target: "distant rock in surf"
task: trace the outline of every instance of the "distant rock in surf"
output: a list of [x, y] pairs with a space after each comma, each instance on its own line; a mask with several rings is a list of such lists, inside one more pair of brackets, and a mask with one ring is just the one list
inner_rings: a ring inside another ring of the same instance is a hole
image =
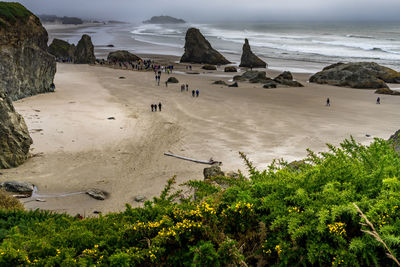
[[[322, 71], [315, 74], [311, 77], [309, 81], [314, 83], [325, 84], [355, 88], [364, 89], [376, 89], [389, 88], [386, 83], [400, 83], [400, 73], [392, 69], [385, 67], [373, 62], [357, 62], [355, 63], [337, 63], [324, 68]], [[389, 92], [389, 90], [380, 90], [383, 92]]]
[[108, 54], [107, 61], [112, 62], [124, 62], [137, 61], [141, 60], [141, 58], [127, 51], [123, 50], [119, 50], [117, 51], [111, 52]]
[[248, 39], [245, 39], [245, 43], [243, 46], [243, 50], [241, 58], [241, 62], [239, 66], [239, 67], [258, 68], [266, 68], [267, 64], [253, 53], [249, 44], [249, 43]]
[[84, 34], [78, 43], [76, 47], [75, 53], [74, 56], [74, 63], [79, 64], [94, 64], [96, 60], [94, 53], [94, 47], [90, 36], [86, 34]]
[[222, 55], [219, 52], [212, 48], [211, 44], [208, 42], [198, 29], [194, 28], [189, 28], [186, 34], [185, 41], [185, 52], [180, 61], [181, 62], [190, 63], [209, 64], [218, 65], [229, 64], [230, 62]]
[[143, 21], [144, 24], [182, 24], [187, 22], [182, 19], [178, 19], [170, 16], [154, 16], [149, 20]]
[[0, 12], [0, 86], [11, 99], [15, 100], [41, 93], [50, 92], [54, 90], [51, 85], [53, 81], [56, 70], [56, 64], [54, 56], [47, 52], [48, 48], [47, 44], [48, 38], [47, 32], [40, 22], [40, 20], [22, 5], [18, 3], [0, 2], [0, 11], [5, 10], [9, 12]]

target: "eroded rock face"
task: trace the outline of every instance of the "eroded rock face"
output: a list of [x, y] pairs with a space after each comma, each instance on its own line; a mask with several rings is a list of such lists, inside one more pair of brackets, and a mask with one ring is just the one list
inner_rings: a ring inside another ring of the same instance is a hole
[[241, 62], [239, 66], [239, 67], [258, 68], [266, 68], [267, 64], [253, 53], [249, 44], [249, 43], [248, 39], [245, 39], [245, 43], [243, 46], [243, 50], [241, 58]]
[[92, 43], [91, 38], [89, 35], [84, 34], [78, 43], [76, 47], [76, 48], [74, 56], [74, 63], [79, 64], [94, 64], [96, 59], [94, 53], [94, 47]]
[[230, 62], [222, 55], [219, 52], [212, 48], [211, 44], [208, 42], [198, 29], [194, 28], [189, 28], [186, 34], [185, 41], [185, 52], [180, 61], [181, 62], [191, 63], [208, 64], [218, 65], [229, 64]]
[[51, 54], [57, 58], [63, 58], [65, 59], [70, 58], [72, 61], [73, 59], [76, 48], [74, 44], [70, 44], [67, 42], [63, 40], [55, 38], [50, 45], [48, 50], [50, 54]]
[[364, 89], [373, 89], [388, 88], [386, 83], [400, 83], [400, 73], [392, 69], [385, 67], [373, 62], [358, 62], [356, 63], [337, 63], [324, 68], [322, 71], [315, 74], [310, 78], [310, 82], [355, 88]]
[[40, 20], [23, 6], [17, 3], [2, 3], [3, 7], [10, 8], [9, 13], [5, 14], [0, 11], [0, 86], [11, 99], [15, 100], [41, 93], [50, 92], [54, 90], [51, 86], [56, 70], [56, 64], [54, 56], [47, 52], [47, 46], [48, 36], [47, 32], [40, 22]]
[[140, 57], [137, 56], [127, 51], [123, 50], [117, 50], [119, 51], [111, 52], [109, 53], [107, 59], [110, 62], [124, 62], [137, 61], [141, 60]]
[[5, 93], [0, 88], [0, 168], [8, 168], [15, 167], [25, 162], [28, 156], [31, 143], [32, 145], [32, 140], [30, 137], [28, 129], [22, 116], [16, 112], [12, 104], [11, 99], [7, 97]]

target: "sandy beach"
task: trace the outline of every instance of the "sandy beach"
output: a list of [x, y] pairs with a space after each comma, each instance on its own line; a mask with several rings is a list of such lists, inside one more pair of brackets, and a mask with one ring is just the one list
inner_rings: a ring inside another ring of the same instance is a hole
[[[381, 96], [382, 105], [375, 105], [376, 96], [373, 90], [360, 90], [307, 83], [308, 74], [294, 74], [295, 78], [304, 84], [304, 88], [263, 89], [261, 84], [239, 83], [238, 89], [212, 84], [214, 80], [222, 79], [229, 82], [233, 75], [224, 73], [222, 68], [212, 73], [204, 73], [197, 65], [193, 67], [200, 75], [187, 75], [183, 66], [177, 66], [177, 73], [171, 74], [181, 83], [165, 85], [168, 74], [162, 74], [162, 84], [157, 86], [152, 72], [122, 70], [99, 66], [58, 64], [55, 80], [56, 92], [34, 96], [14, 103], [17, 111], [23, 115], [29, 127], [34, 143], [31, 150], [33, 157], [20, 167], [2, 171], [1, 180], [22, 180], [31, 182], [38, 187], [38, 196], [47, 202], [37, 202], [32, 199], [22, 199], [28, 209], [43, 209], [92, 216], [94, 211], [106, 212], [122, 210], [125, 204], [140, 205], [133, 200], [135, 196], [142, 195], [149, 199], [159, 194], [168, 179], [176, 174], [178, 185], [190, 179], [202, 179], [203, 165], [164, 156], [163, 153], [169, 151], [179, 155], [205, 160], [211, 158], [223, 162], [223, 171], [247, 170], [237, 152], [245, 152], [258, 168], [263, 169], [275, 159], [297, 160], [305, 157], [307, 148], [317, 151], [325, 151], [327, 142], [336, 145], [351, 135], [364, 144], [371, 142], [373, 137], [387, 138], [398, 129], [400, 119], [398, 115], [399, 97]], [[83, 192], [90, 188], [96, 188], [109, 192], [109, 198], [104, 201], [95, 200], [84, 194], [60, 195]], [[162, 112], [151, 112], [150, 105], [159, 102], [163, 104]], [[190, 89], [200, 89], [200, 95], [197, 99], [191, 96]], [[180, 92], [180, 84], [189, 83], [189, 92]], [[326, 97], [331, 98], [331, 107], [324, 107]], [[279, 73], [268, 71], [267, 75], [273, 77]], [[176, 60], [167, 56], [166, 60]]]

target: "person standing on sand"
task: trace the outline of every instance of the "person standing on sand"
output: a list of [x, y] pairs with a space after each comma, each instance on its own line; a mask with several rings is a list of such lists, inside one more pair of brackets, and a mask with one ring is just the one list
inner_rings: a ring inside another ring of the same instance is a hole
[[192, 90], [192, 97], [195, 97], [195, 92], [196, 91]]
[[154, 106], [155, 105], [151, 104], [151, 111], [154, 112]]
[[154, 106], [154, 111], [157, 112], [157, 104], [152, 105]]
[[199, 90], [197, 88], [196, 93], [196, 97], [200, 96], [199, 95]]
[[326, 101], [326, 106], [330, 106], [330, 99], [328, 97]]
[[380, 104], [380, 97], [378, 97], [376, 101], [376, 104]]
[[159, 108], [160, 113], [162, 109], [162, 105], [161, 102], [159, 102], [158, 106]]
[[165, 82], [166, 87], [168, 87], [168, 81]]
[[190, 85], [186, 84], [186, 91], [188, 91], [189, 86]]

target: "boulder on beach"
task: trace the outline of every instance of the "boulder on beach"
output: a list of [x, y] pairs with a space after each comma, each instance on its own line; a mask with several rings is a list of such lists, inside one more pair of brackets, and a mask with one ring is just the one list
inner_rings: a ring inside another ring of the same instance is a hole
[[194, 28], [189, 28], [186, 34], [185, 41], [185, 50], [184, 54], [181, 58], [180, 62], [206, 64], [221, 65], [230, 63], [226, 58], [217, 51], [213, 49], [211, 45], [201, 33], [198, 29]]
[[217, 80], [219, 81], [214, 81], [213, 84], [220, 85], [226, 85], [227, 86], [228, 85], [225, 81], [221, 80]]
[[[49, 92], [53, 91], [52, 85], [56, 69], [56, 64], [55, 57], [48, 52], [48, 34], [46, 30], [42, 25], [39, 19], [22, 5], [18, 3], [6, 2], [0, 2], [0, 88], [13, 100], [15, 100], [41, 93]], [[8, 12], [1, 12], [3, 10]]]
[[205, 70], [217, 70], [217, 67], [215, 65], [205, 64], [207, 65], [203, 65], [201, 68]]
[[248, 39], [245, 39], [245, 43], [243, 46], [241, 60], [239, 67], [258, 68], [266, 68], [267, 64], [253, 53], [249, 44], [249, 43]]
[[74, 53], [75, 55], [75, 50], [76, 48], [74, 44], [70, 44], [67, 42], [63, 40], [55, 38], [50, 45], [48, 49], [48, 52], [57, 58], [71, 58], [73, 61]]
[[325, 67], [322, 71], [315, 74], [310, 78], [310, 82], [355, 88], [364, 89], [372, 89], [389, 88], [386, 83], [400, 83], [400, 73], [392, 69], [385, 67], [373, 62], [357, 62], [355, 63], [338, 63]]
[[76, 47], [76, 48], [74, 56], [74, 63], [79, 64], [94, 64], [96, 60], [94, 53], [94, 47], [90, 36], [86, 34], [84, 34], [81, 38]]
[[228, 85], [228, 87], [238, 87], [238, 83], [237, 82], [233, 82], [235, 83]]
[[177, 78], [173, 77], [169, 77], [167, 81], [169, 83], [179, 83], [179, 80]]
[[86, 191], [86, 195], [87, 194], [93, 198], [99, 200], [105, 200], [107, 197], [107, 193], [104, 192], [104, 191], [97, 189], [90, 189]]
[[10, 181], [5, 181], [0, 184], [0, 188], [8, 192], [19, 193], [25, 193], [31, 195], [34, 189], [34, 185], [30, 183], [26, 182]]
[[222, 171], [220, 167], [216, 165], [212, 165], [211, 167], [206, 168], [205, 167], [203, 171], [204, 179], [208, 179], [219, 176], [222, 176], [226, 175]]
[[141, 58], [125, 50], [120, 50], [112, 52], [111, 51], [108, 55], [107, 60], [109, 62], [124, 62], [137, 61], [141, 60]]
[[302, 84], [294, 80], [292, 75], [291, 72], [287, 71], [285, 71], [279, 75], [275, 78], [274, 77], [273, 81], [281, 85], [287, 86], [290, 87], [304, 87]]
[[374, 92], [377, 94], [395, 95], [400, 95], [400, 91], [398, 91], [392, 90], [388, 88], [382, 88], [378, 89]]
[[224, 72], [237, 72], [237, 68], [234, 66], [228, 66], [224, 68]]
[[26, 124], [23, 117], [16, 112], [10, 98], [0, 89], [0, 169], [16, 167], [25, 162], [28, 157], [30, 148], [32, 141]]

